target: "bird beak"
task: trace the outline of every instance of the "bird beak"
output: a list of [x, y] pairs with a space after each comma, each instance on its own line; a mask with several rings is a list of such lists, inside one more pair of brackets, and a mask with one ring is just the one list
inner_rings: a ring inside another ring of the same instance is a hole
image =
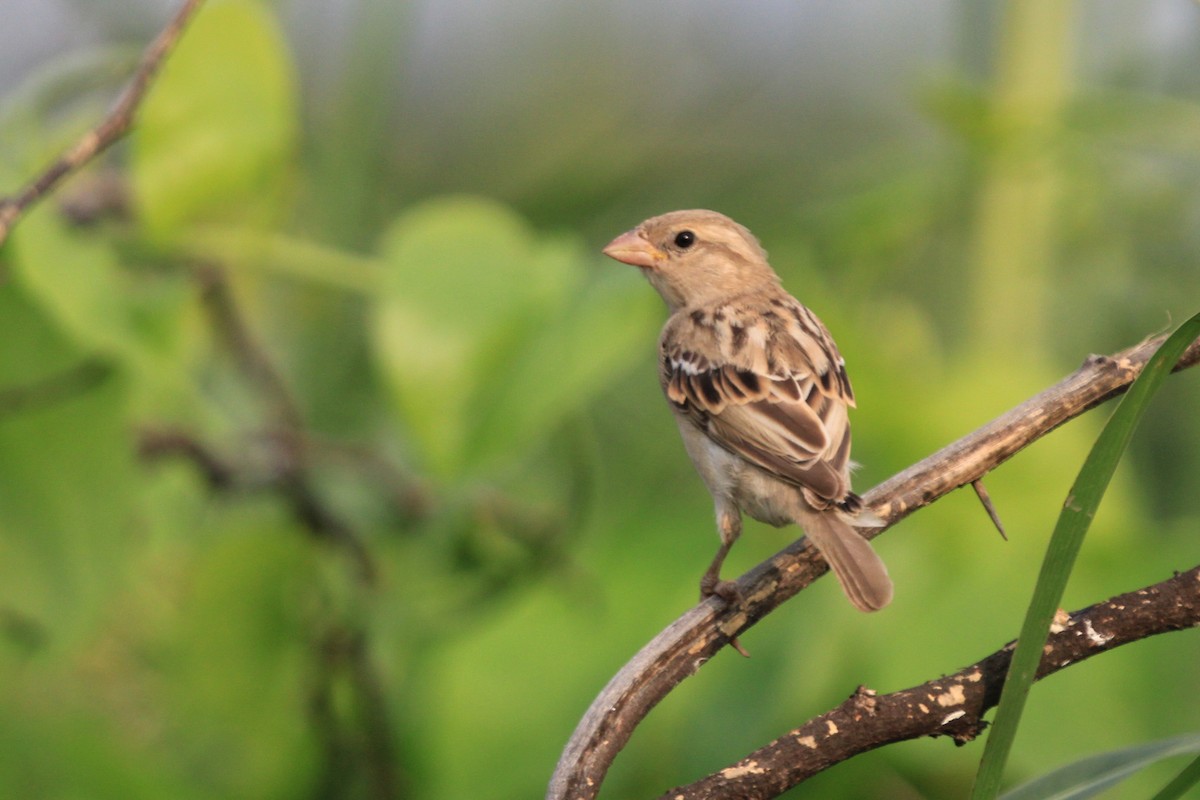
[[606, 255], [622, 263], [650, 269], [666, 258], [666, 254], [651, 244], [635, 230], [621, 234], [610, 242], [602, 251]]

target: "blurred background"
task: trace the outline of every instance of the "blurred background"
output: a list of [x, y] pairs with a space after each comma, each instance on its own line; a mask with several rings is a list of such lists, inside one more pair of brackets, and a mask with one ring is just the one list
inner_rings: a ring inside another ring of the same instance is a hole
[[[641, 645], [689, 607], [716, 542], [708, 496], [688, 463], [656, 384], [653, 344], [665, 311], [636, 271], [600, 257], [602, 244], [647, 216], [686, 206], [718, 208], [758, 234], [789, 289], [821, 316], [837, 338], [855, 384], [856, 486], [861, 492], [1073, 371], [1089, 353], [1113, 353], [1196, 313], [1200, 235], [1200, 6], [1185, 0], [664, 3], [210, 1], [197, 17], [146, 104], [135, 133], [22, 221], [0, 260], [0, 796], [34, 798], [523, 798], [541, 796], [562, 747], [594, 695]], [[976, 661], [1016, 635], [1056, 513], [1108, 408], [1068, 425], [999, 468], [987, 483], [1010, 537], [1001, 541], [972, 495], [957, 492], [877, 540], [897, 585], [892, 607], [862, 616], [824, 579], [742, 637], [752, 659], [724, 651], [652, 713], [610, 772], [605, 797], [649, 797], [713, 771], [841, 701], [861, 683], [882, 692], [906, 688]], [[14, 191], [103, 114], [176, 3], [145, 0], [7, 0], [0, 35], [0, 193]], [[1083, 550], [1065, 602], [1071, 610], [1165, 578], [1198, 562], [1200, 439], [1196, 375], [1171, 378], [1139, 432]], [[1035, 687], [1009, 770], [1014, 783], [1086, 755], [1197, 730], [1200, 641], [1193, 631], [1141, 642], [1071, 668]], [[815, 777], [789, 798], [958, 798], [966, 794], [983, 747], [922, 739], [870, 753]], [[752, 524], [725, 566], [733, 576], [773, 554], [797, 534]], [[1182, 765], [1168, 762], [1116, 790], [1146, 797]]]

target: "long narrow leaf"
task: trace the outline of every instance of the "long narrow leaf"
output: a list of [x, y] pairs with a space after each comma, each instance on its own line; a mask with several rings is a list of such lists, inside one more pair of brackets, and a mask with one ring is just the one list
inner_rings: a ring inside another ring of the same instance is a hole
[[1000, 800], [1085, 800], [1117, 784], [1141, 769], [1165, 759], [1200, 752], [1200, 732], [1143, 744], [1087, 757], [1040, 776], [1004, 794]]
[[1093, 445], [1065, 501], [1047, 549], [1030, 605], [1024, 620], [992, 728], [988, 737], [971, 796], [972, 800], [991, 800], [997, 796], [1005, 767], [1029, 691], [1035, 677], [1052, 618], [1059, 605], [1068, 578], [1087, 531], [1114, 472], [1149, 401], [1188, 345], [1200, 335], [1200, 313], [1182, 325], [1164, 342], [1131, 386]]
[[1181, 797], [1191, 788], [1200, 783], [1200, 756], [1197, 756], [1166, 786], [1155, 795], [1151, 800], [1176, 800]]

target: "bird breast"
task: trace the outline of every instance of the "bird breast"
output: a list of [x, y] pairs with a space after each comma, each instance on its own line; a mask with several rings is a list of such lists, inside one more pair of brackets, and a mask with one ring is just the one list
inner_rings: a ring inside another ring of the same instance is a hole
[[759, 521], [779, 527], [794, 522], [789, 509], [795, 501], [797, 488], [772, 476], [717, 444], [687, 418], [677, 417], [682, 440], [691, 459], [718, 506], [732, 506], [735, 512], [744, 512]]

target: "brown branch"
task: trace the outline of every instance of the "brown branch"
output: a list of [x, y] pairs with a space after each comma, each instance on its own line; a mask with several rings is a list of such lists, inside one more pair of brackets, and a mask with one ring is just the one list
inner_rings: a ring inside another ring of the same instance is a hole
[[[983, 714], [998, 704], [1015, 643], [1010, 644], [952, 675], [905, 690], [880, 696], [863, 686], [837, 708], [816, 717], [729, 766], [694, 783], [663, 793], [661, 800], [771, 799], [815, 774], [860, 753], [895, 742], [924, 737], [950, 736], [959, 745], [973, 740], [984, 728]], [[1200, 565], [1163, 582], [1116, 597], [1055, 620], [1037, 675], [1038, 679], [1098, 654], [1151, 636], [1200, 626]]]
[[204, 478], [209, 489], [215, 492], [242, 488], [251, 483], [242, 475], [243, 471], [215, 453], [207, 446], [186, 432], [175, 429], [142, 429], [137, 434], [137, 449], [139, 457], [148, 462], [173, 457], [181, 458], [192, 463]]
[[270, 460], [274, 473], [272, 483], [287, 499], [295, 516], [313, 535], [342, 547], [354, 563], [360, 579], [369, 584], [374, 580], [376, 570], [371, 555], [357, 534], [321, 497], [312, 479], [305, 439], [303, 414], [286, 381], [252, 330], [222, 270], [214, 265], [200, 265], [195, 272], [201, 285], [201, 299], [211, 319], [214, 329], [232, 355], [238, 368], [267, 404], [266, 415], [270, 423], [268, 437], [273, 449]]
[[[318, 747], [323, 751], [323, 767], [318, 774], [314, 797], [329, 798], [361, 796], [376, 800], [411, 796], [411, 778], [393, 756], [394, 740], [387, 712], [387, 699], [380, 679], [371, 662], [366, 640], [362, 631], [335, 624], [319, 634], [313, 646], [317, 673], [309, 697], [309, 712], [313, 718]], [[337, 689], [346, 684], [353, 688], [355, 703], [347, 704]], [[358, 731], [346, 724], [346, 716], [354, 716]]]
[[[684, 614], [639, 651], [606, 686], [588, 709], [566, 746], [548, 787], [547, 800], [595, 798], [609, 767], [638, 724], [656, 704], [725, 645], [827, 571], [827, 564], [802, 538], [742, 576], [738, 584], [744, 602], [733, 608], [716, 598], [709, 598]], [[1073, 374], [991, 422], [900, 473], [866, 493], [864, 500], [889, 526], [953, 490], [974, 482], [1022, 449], [1064, 423], [1125, 390], [1164, 339], [1160, 335], [1110, 357], [1092, 356]], [[1200, 362], [1200, 339], [1189, 347], [1175, 368], [1176, 372]], [[863, 532], [873, 538], [886, 527]]]
[[273, 492], [283, 497], [297, 521], [315, 538], [329, 542], [341, 548], [349, 558], [359, 579], [368, 585], [374, 581], [376, 572], [373, 559], [358, 535], [320, 496], [309, 474], [308, 465], [297, 460], [296, 454], [304, 448], [296, 440], [297, 436], [285, 431], [272, 434], [272, 452], [265, 463], [242, 463], [218, 454], [214, 449], [189, 433], [178, 429], [144, 429], [138, 432], [138, 454], [148, 462], [169, 457], [181, 458], [193, 464], [203, 477], [210, 490], [217, 492]]
[[0, 246], [4, 243], [20, 216], [42, 198], [56, 188], [61, 182], [125, 135], [131, 127], [138, 109], [165, 59], [177, 43], [187, 24], [202, 4], [204, 0], [186, 0], [175, 16], [145, 50], [134, 74], [107, 115], [15, 195], [0, 201]]
[[235, 360], [239, 369], [255, 388], [268, 405], [267, 414], [279, 427], [291, 430], [300, 430], [303, 426], [303, 417], [290, 389], [265, 348], [258, 340], [241, 310], [224, 271], [215, 265], [206, 264], [196, 267], [195, 274], [201, 288], [201, 300], [211, 320], [213, 328]]
[[315, 457], [351, 468], [365, 480], [375, 484], [385, 492], [391, 507], [404, 523], [414, 523], [429, 517], [435, 508], [435, 501], [432, 487], [428, 481], [411, 470], [394, 464], [373, 448], [360, 444], [310, 435], [306, 439], [306, 447]]

